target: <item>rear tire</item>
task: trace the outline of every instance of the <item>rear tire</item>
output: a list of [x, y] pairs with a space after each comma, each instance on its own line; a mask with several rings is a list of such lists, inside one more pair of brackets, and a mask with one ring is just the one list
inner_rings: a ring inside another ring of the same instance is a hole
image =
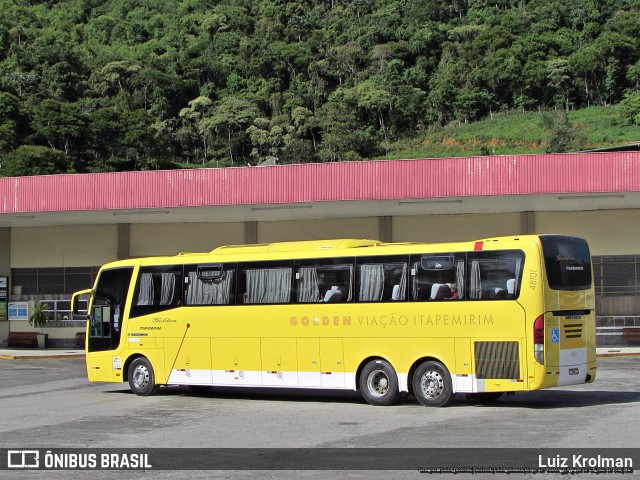
[[160, 386], [155, 383], [155, 376], [154, 371], [149, 361], [143, 357], [138, 357], [130, 365], [128, 371], [128, 379], [131, 390], [137, 395], [142, 396], [147, 396], [155, 394], [159, 390]]
[[412, 383], [414, 396], [422, 405], [427, 406], [440, 407], [448, 405], [454, 398], [451, 376], [449, 372], [445, 366], [439, 362], [435, 361], [426, 361], [417, 368], [414, 374]]
[[369, 404], [376, 406], [386, 406], [394, 404], [400, 399], [400, 394], [398, 381], [396, 372], [390, 364], [384, 360], [373, 360], [366, 364], [361, 373], [359, 383], [362, 396]]

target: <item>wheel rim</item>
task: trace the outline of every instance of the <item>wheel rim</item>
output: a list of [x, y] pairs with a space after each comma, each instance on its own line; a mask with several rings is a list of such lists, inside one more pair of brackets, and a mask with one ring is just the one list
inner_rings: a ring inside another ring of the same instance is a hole
[[133, 382], [136, 388], [143, 389], [149, 385], [150, 381], [150, 377], [149, 370], [143, 365], [139, 365], [134, 369], [133, 376]]
[[425, 398], [434, 399], [440, 396], [444, 390], [445, 386], [444, 382], [444, 378], [436, 371], [431, 370], [426, 372], [421, 378], [420, 383], [420, 388]]
[[387, 394], [389, 390], [389, 378], [385, 372], [378, 369], [373, 371], [368, 375], [367, 380], [367, 384], [368, 390], [370, 394], [376, 397], [381, 397]]

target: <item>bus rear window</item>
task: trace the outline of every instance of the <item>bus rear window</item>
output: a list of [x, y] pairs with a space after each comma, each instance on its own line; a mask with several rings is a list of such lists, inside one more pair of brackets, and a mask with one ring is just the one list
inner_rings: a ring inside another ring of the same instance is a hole
[[582, 238], [551, 235], [545, 235], [540, 237], [542, 244], [547, 276], [550, 288], [557, 290], [585, 290], [591, 287], [592, 281], [591, 262], [589, 248], [587, 242]]

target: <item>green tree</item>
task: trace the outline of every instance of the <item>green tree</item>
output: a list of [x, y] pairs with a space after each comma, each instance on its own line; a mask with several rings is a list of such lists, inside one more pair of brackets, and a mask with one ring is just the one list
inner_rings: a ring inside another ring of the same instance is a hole
[[12, 94], [0, 91], [0, 155], [12, 150], [17, 147], [20, 137], [19, 129], [21, 116], [20, 109], [19, 99]]
[[624, 121], [628, 123], [636, 126], [640, 126], [640, 93], [635, 93], [633, 94], [628, 94], [623, 101], [619, 105], [620, 116]]
[[436, 71], [430, 80], [429, 85], [430, 89], [427, 100], [431, 114], [431, 122], [443, 124], [447, 123], [455, 117], [454, 105], [460, 88], [459, 83], [464, 77], [466, 70], [461, 63], [450, 58], [444, 58], [440, 63]]
[[359, 156], [357, 152], [358, 138], [359, 133], [356, 127], [356, 119], [354, 113], [343, 103], [333, 101], [329, 101], [320, 108], [314, 119], [315, 123], [321, 130], [321, 141], [319, 147], [318, 156], [324, 161], [332, 162], [356, 158]]
[[468, 87], [464, 87], [459, 92], [454, 103], [456, 115], [460, 121], [466, 123], [470, 120], [474, 120], [478, 119], [479, 115], [490, 110], [491, 102], [491, 95], [486, 91], [479, 89]]
[[314, 116], [312, 111], [305, 107], [300, 106], [293, 109], [291, 113], [291, 117], [293, 125], [299, 138], [306, 138], [311, 137], [314, 152], [317, 148], [317, 141], [314, 132]]
[[177, 134], [183, 138], [190, 139], [200, 138], [202, 145], [202, 163], [204, 164], [208, 155], [209, 137], [202, 127], [202, 123], [205, 117], [212, 108], [213, 102], [207, 96], [200, 96], [188, 102], [188, 107], [184, 108], [180, 111], [179, 115], [183, 120], [183, 124], [182, 128]]
[[33, 118], [32, 125], [35, 137], [43, 139], [52, 149], [62, 151], [67, 155], [75, 142], [80, 139], [83, 134], [85, 124], [85, 120], [77, 103], [73, 103], [51, 99], [46, 99], [34, 107], [32, 114]]
[[109, 106], [100, 108], [91, 108], [87, 113], [87, 126], [85, 148], [86, 159], [84, 167], [88, 170], [96, 172], [105, 171], [117, 171], [126, 170], [122, 156], [122, 139], [124, 132], [121, 112], [119, 108]]
[[230, 163], [234, 166], [234, 161], [237, 156], [236, 150], [240, 149], [244, 139], [245, 131], [249, 124], [255, 120], [259, 115], [259, 110], [253, 102], [244, 98], [232, 96], [228, 96], [217, 102], [213, 107], [208, 115], [200, 121], [199, 130], [202, 135], [213, 139], [217, 134], [222, 133], [226, 135]]
[[380, 79], [372, 78], [360, 83], [355, 87], [357, 98], [358, 106], [371, 113], [376, 118], [384, 140], [387, 140], [387, 123], [385, 119], [392, 107], [393, 99], [393, 95], [381, 85]]
[[60, 151], [45, 147], [30, 145], [21, 145], [15, 150], [1, 157], [0, 175], [9, 177], [16, 176], [43, 175], [63, 173], [71, 171], [70, 158]]
[[549, 84], [555, 92], [556, 104], [561, 106], [569, 111], [570, 101], [571, 75], [568, 59], [558, 58], [547, 61], [547, 77]]
[[557, 110], [543, 115], [543, 126], [550, 131], [550, 136], [549, 145], [547, 149], [547, 153], [562, 153], [580, 150], [583, 145], [585, 140], [583, 135], [579, 134], [569, 120], [566, 110]]

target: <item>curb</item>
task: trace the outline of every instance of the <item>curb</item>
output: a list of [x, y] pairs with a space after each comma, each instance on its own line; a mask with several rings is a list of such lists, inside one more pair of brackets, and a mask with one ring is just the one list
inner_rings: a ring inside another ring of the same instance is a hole
[[60, 358], [84, 358], [86, 354], [63, 354], [55, 355], [57, 354], [49, 355], [10, 355], [0, 354], [0, 359], [15, 360], [30, 360]]
[[597, 354], [596, 357], [615, 357], [634, 356], [640, 356], [640, 352], [625, 352], [619, 351], [621, 352], [605, 352]]

